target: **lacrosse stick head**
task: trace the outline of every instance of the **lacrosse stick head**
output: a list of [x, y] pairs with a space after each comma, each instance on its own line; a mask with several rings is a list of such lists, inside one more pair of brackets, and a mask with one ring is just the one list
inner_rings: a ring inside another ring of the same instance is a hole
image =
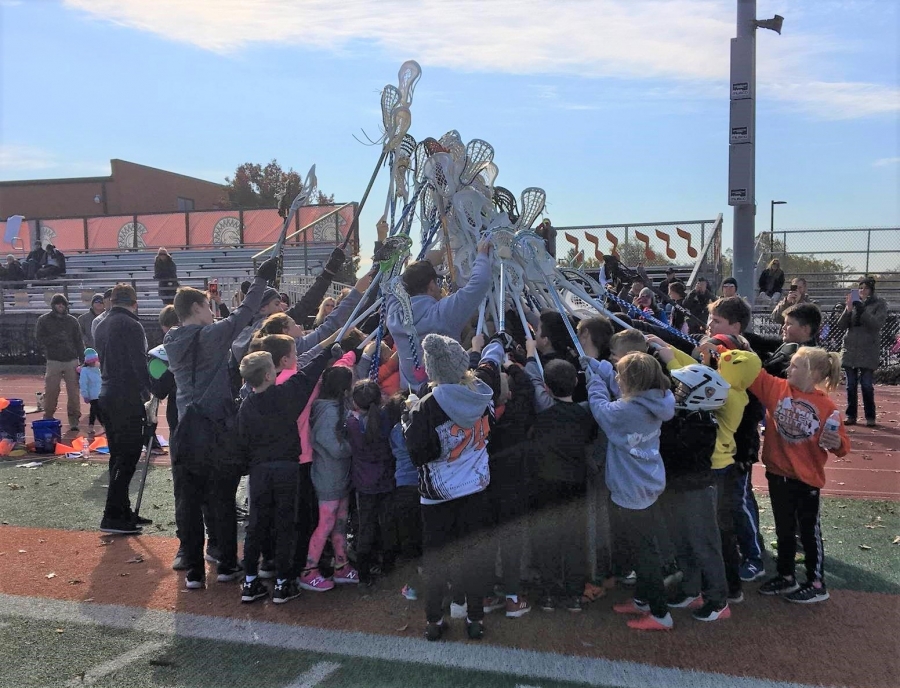
[[479, 139], [473, 139], [466, 146], [466, 152], [465, 165], [460, 176], [460, 182], [464, 185], [469, 185], [484, 168], [486, 165], [492, 162], [494, 155], [494, 148], [486, 141]]
[[420, 65], [415, 60], [408, 60], [401, 65], [398, 74], [399, 86], [398, 90], [401, 102], [408, 106], [412, 104], [414, 88], [422, 73]]
[[392, 85], [386, 85], [383, 90], [381, 96], [381, 103], [382, 121], [386, 136], [392, 127], [392, 112], [401, 102], [401, 96], [399, 90]]
[[454, 193], [451, 203], [453, 216], [462, 232], [469, 235], [476, 243], [490, 213], [490, 205], [487, 199], [475, 190], [471, 188], [467, 188]]
[[462, 141], [460, 134], [457, 130], [451, 130], [443, 135], [439, 141], [440, 145], [446, 149], [450, 153], [454, 160], [462, 166], [465, 164], [466, 154], [466, 148]]
[[510, 221], [514, 223], [518, 220], [518, 210], [516, 198], [509, 190], [501, 186], [495, 186], [493, 189], [493, 202], [496, 208], [501, 212], [506, 213]]
[[435, 153], [425, 162], [424, 169], [425, 177], [440, 196], [445, 199], [449, 199], [456, 192], [458, 184], [458, 167], [451, 155], [447, 153]]
[[480, 176], [486, 186], [492, 189], [499, 173], [499, 168], [492, 160], [485, 164], [480, 173]]
[[509, 261], [513, 260], [516, 237], [513, 231], [507, 228], [499, 228], [492, 231], [489, 236], [491, 243], [493, 246], [495, 256], [500, 260], [505, 261]]
[[542, 282], [545, 277], [552, 278], [555, 267], [555, 261], [546, 250], [544, 240], [535, 233], [528, 230], [517, 232], [514, 248], [514, 257], [517, 263], [523, 267], [526, 279], [535, 282]]
[[414, 137], [407, 133], [404, 136], [397, 150], [398, 155], [405, 157], [411, 161], [415, 155], [417, 150], [417, 143]]
[[414, 324], [413, 314], [409, 296], [403, 284], [402, 276], [398, 276], [389, 280], [387, 286], [387, 290], [396, 297], [401, 309], [401, 320], [404, 325], [411, 326]]
[[399, 148], [411, 124], [411, 113], [408, 107], [402, 105], [398, 105], [392, 110], [391, 117], [391, 125], [386, 133], [385, 150], [395, 150]]
[[516, 230], [530, 230], [535, 220], [544, 210], [546, 203], [546, 194], [543, 189], [536, 187], [527, 187], [522, 193], [520, 198], [521, 202], [520, 204], [521, 214], [516, 224]]
[[385, 240], [373, 256], [373, 263], [378, 263], [380, 272], [390, 272], [399, 260], [404, 257], [409, 253], [412, 246], [412, 240], [406, 235], [398, 234], [386, 238]]

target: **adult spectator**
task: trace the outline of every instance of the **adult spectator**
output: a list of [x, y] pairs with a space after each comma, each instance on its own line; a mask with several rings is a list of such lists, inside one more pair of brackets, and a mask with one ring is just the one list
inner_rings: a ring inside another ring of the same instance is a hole
[[111, 288], [104, 291], [103, 298], [104, 311], [95, 317], [91, 323], [91, 331], [92, 337], [96, 337], [96, 330], [100, 323], [108, 316], [111, 306], [112, 289]]
[[648, 286], [645, 282], [643, 278], [635, 277], [627, 287], [623, 286], [619, 294], [619, 298], [633, 304], [635, 299], [639, 297], [641, 290]]
[[65, 257], [61, 251], [51, 244], [47, 244], [43, 265], [37, 270], [36, 277], [41, 279], [58, 277], [66, 274], [66, 270]]
[[[234, 341], [259, 310], [268, 280], [276, 279], [278, 258], [271, 258], [262, 264], [242, 304], [225, 319], [214, 321], [207, 294], [192, 288], [181, 288], [176, 294], [174, 306], [181, 326], [168, 331], [163, 341], [176, 384], [179, 425], [170, 442], [177, 524], [184, 564], [187, 568], [186, 585], [190, 590], [205, 586], [203, 503], [209, 506], [210, 526], [220, 548], [217, 579], [221, 582], [233, 581], [242, 573], [237, 561], [237, 529], [235, 495], [243, 470], [236, 448], [236, 413], [227, 358]], [[197, 410], [190, 425], [186, 414], [190, 406]], [[203, 432], [203, 438], [191, 433]]]
[[788, 308], [799, 303], [813, 303], [808, 294], [807, 281], [801, 277], [792, 279], [789, 292], [777, 304], [773, 310], [772, 314], [772, 318], [775, 323], [783, 325], [785, 321], [784, 318], [784, 312]]
[[686, 298], [686, 289], [684, 284], [677, 280], [668, 283], [667, 288], [668, 305], [667, 309], [670, 324], [676, 329], [686, 333], [689, 329], [685, 327], [687, 320], [687, 315], [685, 312], [684, 302]]
[[547, 253], [553, 258], [556, 259], [556, 248], [557, 230], [553, 227], [550, 218], [545, 218], [538, 226], [535, 230], [535, 233], [543, 239]]
[[0, 281], [4, 281], [12, 283], [23, 281], [25, 278], [25, 272], [22, 266], [13, 254], [7, 254], [7, 261], [5, 266], [0, 267]]
[[154, 274], [153, 279], [158, 280], [158, 294], [164, 305], [170, 305], [174, 302], [174, 297], [179, 285], [177, 278], [177, 267], [174, 260], [168, 252], [166, 248], [160, 247], [154, 262]]
[[649, 287], [645, 287], [640, 292], [637, 298], [633, 300], [633, 305], [640, 309], [645, 316], [649, 316], [668, 324], [668, 319], [664, 310], [658, 304], [654, 290]]
[[80, 415], [80, 393], [77, 368], [85, 348], [78, 321], [68, 313], [68, 302], [64, 294], [55, 294], [51, 300], [51, 311], [39, 317], [36, 324], [35, 337], [37, 344], [44, 352], [46, 360], [44, 399], [44, 420], [53, 419], [57, 408], [61, 380], [65, 382], [67, 398], [67, 413], [71, 432], [76, 433], [79, 429]]
[[27, 256], [23, 267], [26, 275], [26, 279], [33, 279], [36, 275], [38, 270], [44, 263], [46, 253], [40, 240], [36, 240], [32, 251]]
[[874, 371], [880, 364], [880, 331], [886, 320], [888, 312], [887, 302], [875, 295], [875, 280], [870, 277], [863, 277], [858, 284], [859, 300], [853, 300], [853, 293], [847, 294], [845, 310], [835, 326], [847, 329], [843, 342], [842, 365], [845, 371], [847, 383], [847, 404], [845, 425], [856, 425], [858, 408], [857, 385], [862, 387], [863, 407], [867, 427], [876, 426], [876, 409], [874, 393]]
[[[428, 380], [423, 363], [423, 355], [420, 340], [429, 334], [440, 334], [459, 341], [464, 327], [477, 311], [479, 305], [491, 288], [492, 274], [490, 253], [491, 245], [489, 241], [482, 241], [478, 246], [478, 253], [469, 280], [463, 288], [446, 298], [437, 283], [437, 273], [433, 264], [427, 260], [412, 262], [401, 275], [402, 283], [408, 295], [412, 311], [412, 329], [404, 323], [403, 308], [395, 296], [388, 294], [386, 304], [387, 308], [386, 325], [398, 346], [402, 389], [414, 386], [416, 390]], [[411, 335], [420, 339], [411, 345], [401, 344]]]
[[313, 323], [313, 327], [319, 327], [335, 308], [336, 302], [334, 298], [330, 296], [323, 299], [320, 305]]
[[689, 322], [690, 333], [695, 334], [703, 332], [708, 318], [708, 308], [709, 304], [715, 301], [715, 297], [709, 288], [708, 282], [705, 277], [700, 277], [697, 282], [696, 287], [684, 298], [684, 307], [690, 312], [693, 317]]
[[100, 356], [102, 384], [100, 394], [100, 405], [104, 416], [109, 450], [109, 482], [106, 502], [100, 528], [104, 532], [122, 534], [139, 534], [141, 525], [149, 525], [153, 521], [136, 517], [131, 508], [129, 497], [129, 486], [142, 452], [144, 441], [146, 417], [144, 403], [150, 400], [150, 381], [147, 362], [147, 342], [144, 329], [137, 315], [138, 304], [135, 290], [131, 285], [122, 283], [112, 289], [110, 313], [98, 327], [95, 334], [95, 347]]
[[784, 273], [780, 267], [780, 261], [773, 258], [760, 275], [758, 282], [759, 297], [765, 297], [770, 300], [780, 300], [782, 297], [782, 291], [785, 279]]
[[94, 348], [94, 339], [91, 325], [96, 318], [105, 311], [104, 295], [100, 294], [95, 294], [92, 298], [91, 304], [89, 310], [77, 318], [82, 337], [85, 347]]
[[678, 278], [674, 267], [668, 267], [665, 272], [666, 277], [661, 281], [657, 288], [658, 293], [661, 295], [663, 302], [668, 298], [668, 289], [671, 284], [676, 282], [680, 282], [679, 278]]

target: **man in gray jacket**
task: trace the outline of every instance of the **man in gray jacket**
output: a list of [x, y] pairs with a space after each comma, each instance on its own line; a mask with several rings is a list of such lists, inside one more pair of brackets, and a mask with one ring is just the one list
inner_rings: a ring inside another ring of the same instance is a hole
[[847, 404], [845, 425], [856, 425], [858, 408], [857, 385], [862, 387], [863, 406], [867, 427], [876, 426], [876, 407], [874, 395], [874, 371], [880, 364], [880, 331], [887, 319], [888, 307], [885, 301], [875, 296], [875, 280], [870, 277], [864, 277], [858, 282], [859, 300], [854, 301], [851, 294], [847, 295], [845, 309], [836, 326], [840, 328], [847, 328], [843, 343], [842, 366], [845, 370], [847, 383]]
[[[204, 537], [202, 507], [205, 500], [209, 507], [212, 531], [216, 536], [221, 551], [217, 580], [222, 583], [235, 580], [242, 572], [237, 560], [237, 529], [235, 496], [243, 469], [237, 450], [236, 411], [228, 363], [231, 347], [235, 339], [259, 309], [267, 281], [275, 279], [278, 261], [274, 256], [260, 265], [255, 279], [242, 304], [226, 318], [215, 322], [206, 293], [183, 287], [176, 295], [174, 305], [182, 326], [169, 330], [164, 340], [169, 366], [176, 380], [179, 426], [171, 441], [173, 475], [176, 503], [176, 519], [183, 553], [188, 567], [185, 587], [192, 589], [205, 587], [205, 567], [203, 561]], [[187, 420], [187, 411], [194, 405], [195, 426], [210, 430], [218, 439], [213, 446], [199, 446], [192, 442], [192, 451], [182, 451], [191, 437], [179, 438], [179, 431], [192, 426]]]
[[35, 333], [36, 342], [46, 356], [44, 411], [44, 420], [53, 419], [56, 412], [61, 380], [65, 382], [67, 398], [67, 412], [71, 433], [78, 433], [80, 418], [80, 394], [77, 369], [79, 362], [83, 357], [84, 349], [81, 332], [76, 318], [68, 313], [68, 301], [63, 294], [55, 294], [51, 301], [51, 311], [39, 317], [36, 324]]

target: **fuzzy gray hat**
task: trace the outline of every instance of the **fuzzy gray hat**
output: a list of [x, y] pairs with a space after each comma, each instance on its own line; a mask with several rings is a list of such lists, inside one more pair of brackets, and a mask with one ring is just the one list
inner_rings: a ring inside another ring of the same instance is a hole
[[458, 342], [448, 337], [435, 334], [428, 334], [422, 341], [422, 346], [424, 353], [424, 364], [429, 380], [438, 384], [459, 384], [469, 367], [469, 356]]
[[275, 289], [271, 287], [267, 287], [264, 293], [260, 306], [260, 308], [264, 307], [268, 304], [275, 299], [280, 298], [279, 292]]

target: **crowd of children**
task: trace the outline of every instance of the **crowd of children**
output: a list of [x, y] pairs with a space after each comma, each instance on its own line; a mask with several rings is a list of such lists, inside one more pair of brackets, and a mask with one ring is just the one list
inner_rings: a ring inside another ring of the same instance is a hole
[[[710, 303], [707, 335], [692, 352], [632, 328], [617, 332], [603, 315], [576, 323], [584, 357], [576, 358], [559, 313], [536, 314], [534, 334], [474, 336], [468, 351], [453, 337], [428, 333], [421, 340], [425, 385], [412, 358], [403, 391], [369, 378], [369, 364], [379, 345], [381, 359], [399, 353], [379, 340], [362, 347], [353, 342], [338, 361], [331, 356], [336, 333], [305, 334], [284, 314], [270, 315], [256, 331], [239, 366], [245, 386], [239, 416], [240, 451], [249, 477], [249, 512], [244, 547], [242, 601], [250, 603], [271, 595], [273, 603], [286, 603], [305, 591], [327, 592], [339, 585], [371, 584], [399, 563], [405, 564], [402, 594], [413, 601], [423, 591], [427, 639], [436, 641], [446, 633], [445, 607], [450, 602], [451, 617], [464, 617], [469, 639], [482, 638], [485, 612], [501, 610], [514, 619], [537, 607], [575, 612], [604, 594], [600, 579], [634, 583], [633, 600], [613, 607], [636, 630], [669, 630], [674, 626], [671, 610], [688, 609], [700, 622], [726, 619], [744, 598], [742, 584], [765, 577], [757, 508], [748, 473], [760, 450], [759, 428], [764, 410], [766, 432], [762, 450], [778, 541], [777, 571], [758, 591], [802, 604], [827, 600], [818, 501], [828, 452], [842, 457], [849, 449], [848, 438], [828, 394], [839, 383], [840, 357], [814, 347], [822, 315], [806, 302], [786, 309], [782, 338], [776, 341], [745, 333], [751, 312], [743, 300], [732, 296]], [[808, 576], [801, 587], [794, 573], [798, 530]], [[589, 527], [598, 549], [586, 553]], [[274, 578], [271, 592], [263, 579]]]

